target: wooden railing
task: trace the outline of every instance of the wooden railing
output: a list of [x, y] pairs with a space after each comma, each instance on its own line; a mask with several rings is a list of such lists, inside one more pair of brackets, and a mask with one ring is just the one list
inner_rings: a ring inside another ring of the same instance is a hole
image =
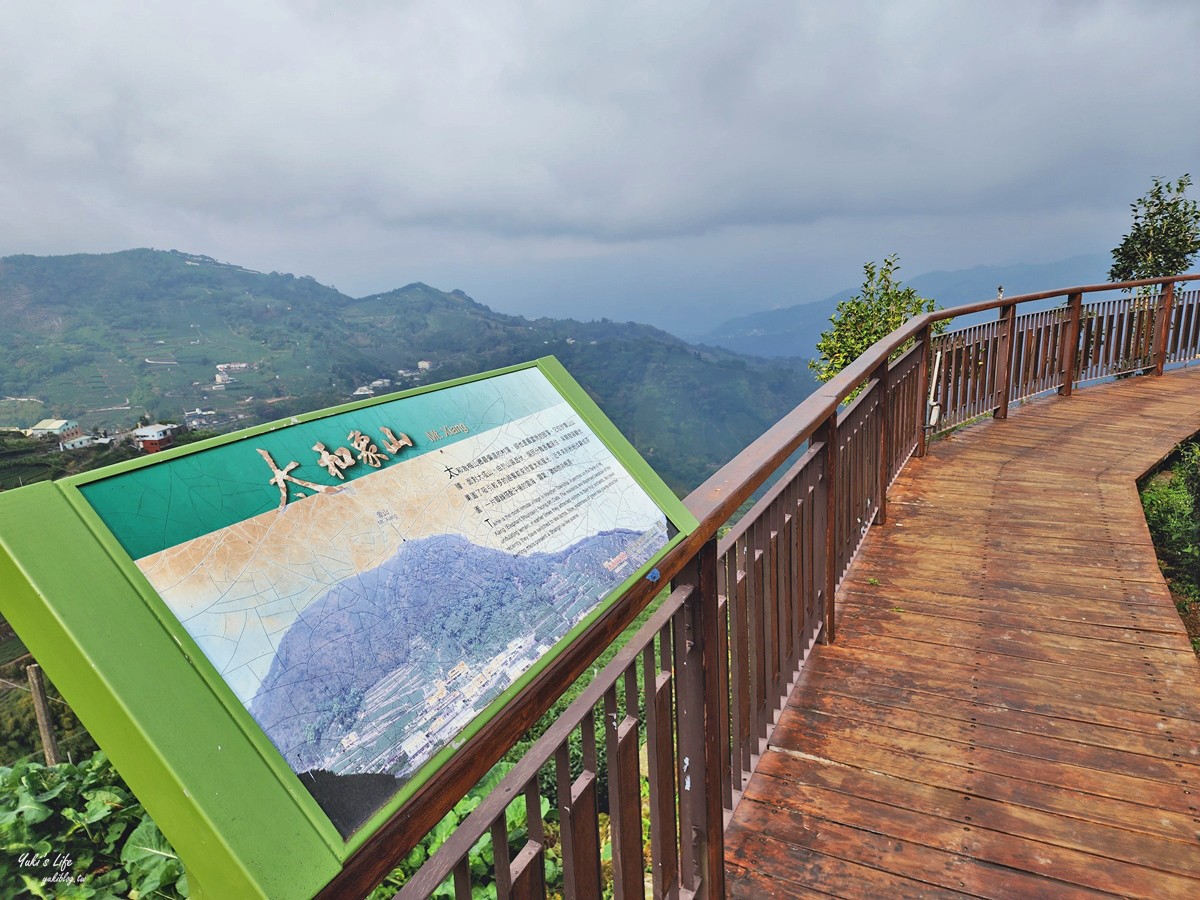
[[[1142, 291], [1134, 296], [1109, 297], [1085, 304], [1083, 295], [1114, 288], [1110, 285], [1090, 286], [1066, 291], [1001, 299], [952, 311], [958, 313], [998, 307], [1000, 319], [932, 337], [935, 389], [932, 397], [942, 413], [934, 430], [947, 430], [981, 414], [998, 413], [1002, 418], [1008, 404], [1055, 389], [1068, 396], [1076, 385], [1151, 370], [1161, 373], [1165, 365], [1179, 364], [1195, 358], [1200, 332], [1200, 291], [1185, 291], [1176, 296], [1175, 282], [1167, 282], [1161, 290]], [[1065, 297], [1063, 305], [1019, 315], [1015, 314], [1017, 303]]]
[[[1191, 275], [1001, 298], [918, 316], [888, 336], [795, 408], [685, 500], [701, 527], [659, 563], [658, 570], [674, 587], [641, 582], [549, 667], [356, 854], [322, 897], [362, 895], [381, 880], [651, 602], [658, 602], [648, 620], [404, 887], [401, 897], [426, 897], [449, 877], [459, 898], [472, 897], [470, 850], [490, 834], [494, 861], [491, 874], [499, 896], [545, 896], [545, 862], [552, 844], [561, 862], [565, 897], [599, 897], [608, 884], [616, 897], [724, 895], [723, 830], [768, 740], [779, 711], [814, 644], [835, 640], [833, 595], [870, 525], [886, 518], [886, 490], [912, 454], [923, 455], [929, 435], [986, 414], [1004, 419], [1011, 404], [1054, 389], [1067, 396], [1076, 384], [1138, 372], [1154, 372], [1200, 358], [1200, 291], [1175, 293], [1175, 285], [1200, 279]], [[999, 311], [996, 321], [934, 335], [935, 322], [988, 310]], [[743, 518], [718, 538], [736, 512], [787, 462], [788, 467]], [[526, 825], [510, 847], [510, 806], [524, 805]], [[557, 807], [542, 817], [542, 780], [552, 782]], [[1018, 305], [1061, 299], [1061, 306], [1017, 315]], [[609, 816], [606, 843], [601, 841], [601, 809]], [[1110, 298], [1084, 304], [1083, 297], [1110, 291]], [[582, 749], [573, 761], [572, 736]]]

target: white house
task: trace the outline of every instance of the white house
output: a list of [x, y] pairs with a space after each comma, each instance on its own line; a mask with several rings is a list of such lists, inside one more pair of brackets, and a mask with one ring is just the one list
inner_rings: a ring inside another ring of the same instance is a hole
[[172, 433], [176, 425], [155, 423], [134, 430], [132, 434], [135, 442], [139, 448], [148, 453], [153, 453], [170, 446], [172, 442]]

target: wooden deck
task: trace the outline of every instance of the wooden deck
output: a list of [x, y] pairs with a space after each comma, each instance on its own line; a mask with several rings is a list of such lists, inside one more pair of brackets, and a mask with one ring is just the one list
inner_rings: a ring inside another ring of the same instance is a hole
[[910, 462], [890, 495], [887, 523], [872, 529], [838, 596], [838, 643], [815, 649], [726, 833], [728, 893], [734, 897], [1077, 896], [1200, 897], [1200, 667], [1163, 583], [1138, 501], [1134, 480], [1200, 427], [1200, 369], [1096, 387], [1014, 408], [1007, 421], [983, 423], [931, 444], [928, 457]]

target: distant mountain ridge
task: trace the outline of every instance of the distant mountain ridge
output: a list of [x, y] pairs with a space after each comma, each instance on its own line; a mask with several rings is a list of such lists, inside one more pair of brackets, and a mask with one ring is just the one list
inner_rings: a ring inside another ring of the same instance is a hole
[[[978, 266], [965, 270], [929, 272], [907, 279], [901, 271], [901, 281], [916, 289], [921, 296], [934, 299], [940, 307], [950, 307], [994, 297], [998, 286], [1002, 285], [1007, 296], [1106, 281], [1110, 260], [1107, 254], [1080, 255], [1053, 263], [998, 266]], [[844, 289], [822, 300], [754, 313], [732, 319], [699, 337], [703, 343], [723, 347], [741, 353], [767, 357], [809, 357], [814, 353], [817, 339], [829, 324], [838, 302], [858, 294], [860, 287]]]
[[[0, 348], [0, 425], [30, 426], [42, 417], [76, 418], [86, 427], [128, 427], [138, 415], [179, 422], [185, 410], [210, 410], [231, 429], [348, 401], [356, 388], [386, 381], [375, 388], [382, 394], [555, 354], [673, 488], [686, 493], [812, 391], [814, 383], [802, 360], [774, 361], [751, 358], [720, 348], [693, 345], [650, 326], [628, 323], [525, 318], [497, 313], [459, 291], [444, 292], [420, 283], [358, 299], [304, 276], [258, 272], [196, 254], [142, 249], [110, 254], [49, 257], [13, 256], [0, 259], [0, 314], [7, 331]], [[216, 369], [226, 363], [245, 363], [245, 367]]]

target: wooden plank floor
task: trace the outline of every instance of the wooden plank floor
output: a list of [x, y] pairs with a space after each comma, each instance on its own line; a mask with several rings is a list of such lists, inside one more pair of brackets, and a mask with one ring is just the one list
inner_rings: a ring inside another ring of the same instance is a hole
[[888, 523], [871, 530], [838, 595], [838, 642], [816, 648], [782, 715], [726, 834], [728, 893], [735, 897], [841, 896], [846, 897], [1200, 897], [1200, 667], [1161, 578], [1138, 499], [1134, 480], [1200, 427], [1200, 369], [1156, 377], [1137, 378], [1022, 405], [1004, 422], [988, 421], [931, 444], [928, 457], [911, 461], [890, 495]]

